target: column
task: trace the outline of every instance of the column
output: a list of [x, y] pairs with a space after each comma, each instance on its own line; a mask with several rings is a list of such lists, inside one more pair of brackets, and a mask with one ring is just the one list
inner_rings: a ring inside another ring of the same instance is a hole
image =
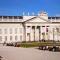
[[2, 17], [2, 23], [3, 21], [3, 15]]
[[36, 34], [36, 29], [37, 27], [35, 25], [35, 40], [36, 42], [37, 32]]
[[39, 42], [41, 39], [41, 27], [40, 25], [39, 32]]
[[31, 27], [31, 32], [30, 33], [31, 37], [31, 41], [34, 41], [34, 33], [32, 27], [33, 26], [29, 26]]
[[40, 26], [40, 40], [42, 40], [42, 26]]
[[35, 26], [35, 40], [38, 41], [39, 41], [39, 31], [40, 27], [39, 26]]
[[46, 37], [47, 37], [46, 30], [47, 27], [45, 25], [45, 40], [47, 40]]

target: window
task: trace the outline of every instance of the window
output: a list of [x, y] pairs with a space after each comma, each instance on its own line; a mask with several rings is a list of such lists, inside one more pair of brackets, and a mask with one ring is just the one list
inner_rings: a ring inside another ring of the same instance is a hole
[[20, 33], [22, 33], [22, 28], [18, 29], [20, 30]]
[[22, 36], [20, 36], [20, 40], [22, 40]]
[[15, 34], [17, 34], [17, 28], [15, 28]]
[[2, 36], [0, 36], [0, 41], [2, 41]]
[[37, 26], [37, 29], [40, 29], [40, 26]]
[[7, 19], [7, 16], [3, 16], [3, 19]]
[[12, 28], [10, 28], [10, 34], [12, 34]]
[[31, 26], [26, 26], [29, 28]]
[[17, 40], [17, 36], [15, 36], [15, 40]]
[[0, 16], [0, 21], [2, 21], [2, 16]]
[[48, 28], [46, 28], [46, 32], [48, 32]]
[[10, 40], [12, 40], [12, 36], [10, 36]]
[[7, 36], [5, 36], [5, 41], [7, 41]]
[[2, 34], [2, 29], [0, 29], [0, 34]]
[[35, 29], [35, 26], [32, 26], [32, 29]]
[[14, 16], [14, 19], [18, 19], [18, 17], [16, 16]]
[[10, 20], [11, 18], [12, 20], [12, 16], [8, 16]]
[[4, 29], [5, 34], [7, 34], [7, 29]]
[[0, 19], [2, 19], [2, 16], [0, 16]]
[[23, 16], [19, 16], [18, 15], [19, 19], [23, 19]]
[[41, 26], [44, 27], [46, 26]]

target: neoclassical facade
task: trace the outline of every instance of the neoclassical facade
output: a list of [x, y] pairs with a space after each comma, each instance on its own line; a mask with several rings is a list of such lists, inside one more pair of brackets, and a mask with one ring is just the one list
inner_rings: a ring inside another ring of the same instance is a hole
[[51, 40], [60, 41], [60, 17], [58, 16], [53, 17], [49, 17], [46, 12], [41, 12], [39, 15], [35, 16], [0, 16], [0, 43], [4, 43], [4, 42], [8, 43], [15, 42], [30, 41], [36, 41], [47, 40]]

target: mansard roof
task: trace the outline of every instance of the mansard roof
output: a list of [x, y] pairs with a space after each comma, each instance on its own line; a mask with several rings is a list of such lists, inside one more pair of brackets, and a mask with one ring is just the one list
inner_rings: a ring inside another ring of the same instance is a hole
[[23, 19], [23, 16], [0, 16], [1, 19], [2, 17], [5, 18], [9, 17], [10, 18], [14, 17], [15, 18]]
[[48, 19], [60, 19], [60, 16], [55, 16], [57, 17], [48, 17]]

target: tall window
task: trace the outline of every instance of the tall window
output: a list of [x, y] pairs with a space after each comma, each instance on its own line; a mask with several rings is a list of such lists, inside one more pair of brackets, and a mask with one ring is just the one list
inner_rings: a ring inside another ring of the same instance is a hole
[[20, 40], [22, 41], [22, 36], [20, 36]]
[[12, 28], [10, 28], [10, 34], [12, 34]]
[[12, 36], [10, 36], [10, 40], [12, 40]]
[[35, 26], [32, 26], [32, 29], [35, 29]]
[[7, 41], [7, 36], [5, 36], [5, 41]]
[[0, 41], [2, 41], [2, 36], [0, 36]]
[[7, 34], [7, 29], [4, 29], [5, 34]]
[[17, 28], [15, 28], [15, 34], [17, 34]]
[[7, 16], [3, 16], [3, 19], [7, 19]]
[[18, 19], [18, 17], [16, 16], [14, 16], [14, 19]]
[[12, 16], [8, 16], [10, 20], [11, 18], [12, 20]]
[[2, 21], [2, 16], [0, 16], [0, 21]]
[[2, 29], [0, 29], [0, 34], [2, 34]]
[[22, 33], [22, 28], [18, 29], [20, 30], [20, 33]]
[[15, 39], [16, 41], [18, 38], [16, 34]]

